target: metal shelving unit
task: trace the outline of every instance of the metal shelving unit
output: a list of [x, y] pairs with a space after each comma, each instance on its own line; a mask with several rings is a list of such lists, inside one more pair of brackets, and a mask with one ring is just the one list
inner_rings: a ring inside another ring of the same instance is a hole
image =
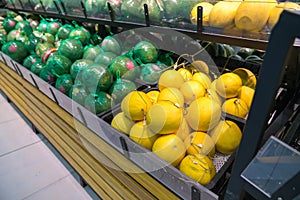
[[[88, 16], [84, 5], [80, 0], [81, 10], [80, 15], [75, 15], [66, 11], [64, 4], [60, 1], [55, 3], [55, 10], [47, 11], [43, 5], [41, 10], [35, 10], [33, 5], [28, 1], [31, 6], [25, 8], [21, 0], [19, 5], [14, 5], [11, 0], [8, 0], [5, 5], [7, 9], [18, 12], [25, 12], [48, 17], [53, 17], [68, 21], [75, 20], [79, 22], [120, 27], [127, 29], [150, 27], [162, 29], [169, 29], [183, 33], [194, 39], [203, 40], [233, 45], [265, 50], [265, 48], [267, 53], [259, 73], [259, 79], [250, 113], [243, 133], [241, 144], [236, 156], [234, 166], [229, 181], [227, 190], [224, 199], [239, 199], [245, 190], [255, 197], [251, 192], [259, 192], [248, 187], [244, 187], [245, 181], [241, 176], [243, 171], [255, 156], [262, 145], [268, 140], [271, 135], [275, 135], [282, 127], [282, 125], [290, 122], [290, 115], [295, 112], [293, 106], [298, 103], [295, 100], [298, 93], [300, 76], [300, 58], [299, 41], [295, 40], [296, 37], [300, 37], [299, 22], [300, 14], [293, 12], [283, 12], [282, 16], [277, 26], [273, 29], [272, 34], [262, 39], [247, 37], [238, 34], [234, 36], [229, 34], [225, 34], [216, 29], [202, 26], [201, 21], [202, 11], [200, 6], [197, 13], [199, 17], [197, 26], [180, 28], [175, 26], [170, 27], [162, 25], [152, 24], [146, 5], [144, 7], [145, 11], [144, 22], [140, 23], [116, 20], [110, 6], [108, 6], [109, 18], [97, 18]], [[278, 101], [281, 103], [285, 103], [289, 106], [281, 105], [275, 105], [278, 112], [272, 120], [272, 124], [267, 122], [273, 117], [269, 115], [274, 109], [275, 99], [279, 86], [283, 84], [287, 87], [283, 88], [289, 93], [284, 101]], [[125, 153], [130, 152], [141, 151], [137, 146], [129, 145], [131, 141], [126, 141], [124, 147], [124, 138], [118, 136], [109, 139], [116, 142], [125, 154], [125, 156], [131, 157]], [[204, 188], [204, 193], [195, 188], [191, 184], [192, 192], [186, 196], [180, 196], [183, 198], [188, 196], [192, 199], [197, 199], [201, 197], [217, 197]], [[83, 122], [92, 130], [97, 129], [99, 125], [94, 127], [95, 123], [88, 124], [83, 116], [82, 111], [78, 113], [78, 120]], [[286, 142], [291, 142], [297, 132], [293, 131], [282, 135]], [[171, 168], [168, 174], [169, 178], [164, 179], [165, 184], [174, 184], [168, 180], [172, 180], [177, 175]], [[137, 164], [141, 164], [145, 162], [144, 158], [138, 157], [136, 159]], [[298, 120], [289, 125], [299, 130]], [[49, 87], [45, 86], [50, 97], [54, 97], [53, 92], [48, 91]], [[160, 171], [152, 175], [158, 177], [163, 177]], [[59, 104], [69, 109], [74, 110], [69, 105]], [[14, 63], [15, 71], [20, 71], [16, 64]], [[113, 131], [110, 128], [105, 126], [106, 131]], [[187, 192], [189, 188], [183, 188], [183, 192]], [[62, 102], [67, 102], [62, 95]], [[295, 114], [295, 119], [299, 119], [298, 114]], [[28, 77], [28, 81], [35, 80], [32, 78]], [[90, 114], [84, 113], [91, 118]], [[288, 33], [284, 30], [291, 30]]]

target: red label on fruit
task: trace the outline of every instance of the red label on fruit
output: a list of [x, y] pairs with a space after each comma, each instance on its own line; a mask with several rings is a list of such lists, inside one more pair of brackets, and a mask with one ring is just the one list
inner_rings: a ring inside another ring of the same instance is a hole
[[54, 78], [49, 75], [48, 74], [47, 78], [49, 81], [50, 82], [54, 81]]
[[63, 93], [67, 92], [66, 91], [64, 87], [63, 86], [59, 86], [59, 90]]
[[14, 45], [11, 45], [9, 48], [9, 52], [13, 53], [16, 52], [17, 49], [16, 48]]
[[57, 28], [59, 28], [59, 24], [58, 23], [54, 23], [54, 27]]
[[132, 70], [134, 69], [134, 63], [131, 61], [127, 61], [126, 64], [127, 69]]
[[116, 6], [119, 6], [120, 2], [120, 0], [109, 0], [110, 3]]
[[16, 22], [15, 24], [15, 21], [9, 21], [9, 26], [15, 26]]

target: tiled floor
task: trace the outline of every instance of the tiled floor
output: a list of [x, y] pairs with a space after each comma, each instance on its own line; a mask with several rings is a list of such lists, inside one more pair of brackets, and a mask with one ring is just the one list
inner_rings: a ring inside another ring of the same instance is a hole
[[0, 200], [17, 200], [21, 199], [32, 200], [73, 199], [71, 200], [92, 199], [100, 199], [87, 185], [84, 189], [79, 183], [79, 176], [74, 170], [53, 147], [41, 134], [35, 134], [27, 122], [22, 116], [17, 109], [14, 109], [13, 105], [7, 102], [0, 91], [0, 181]]

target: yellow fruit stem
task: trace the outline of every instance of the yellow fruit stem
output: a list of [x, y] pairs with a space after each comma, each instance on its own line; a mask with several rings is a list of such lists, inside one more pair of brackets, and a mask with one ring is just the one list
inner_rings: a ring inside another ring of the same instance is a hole
[[[203, 145], [201, 144], [196, 144], [191, 141], [190, 144], [195, 151], [196, 151], [201, 155], [202, 152], [201, 151], [203, 147]], [[211, 159], [211, 156], [209, 156], [209, 153], [208, 151], [208, 154], [206, 156], [210, 157]], [[199, 147], [199, 151], [198, 149]]]
[[[206, 90], [206, 93], [214, 100], [219, 97], [216, 96], [214, 95], [213, 94], [208, 87]], [[217, 94], [216, 93], [216, 95], [217, 95]]]
[[[211, 173], [212, 170], [208, 167], [204, 166], [206, 163], [207, 162], [203, 162], [205, 161], [199, 159], [196, 155], [192, 154], [190, 155], [192, 156], [198, 161], [192, 160], [193, 165], [194, 164], [195, 164], [199, 165], [202, 169], [203, 168], [205, 172], [209, 171]], [[205, 174], [204, 172], [203, 176]]]
[[143, 129], [141, 136], [142, 137], [139, 137], [138, 141], [139, 143], [142, 139], [143, 138], [144, 138], [145, 129], [146, 123], [144, 123], [145, 120], [143, 120]]
[[[184, 72], [185, 73], [181, 75], [184, 75], [184, 79], [186, 80], [190, 80], [191, 79], [186, 77], [188, 77], [188, 72], [190, 72], [185, 70]], [[185, 63], [182, 63], [183, 67], [184, 70], [185, 68], [186, 68]]]
[[246, 111], [249, 109], [245, 109], [242, 105], [241, 106], [240, 99], [236, 99], [234, 102], [235, 104], [239, 104], [241, 108], [245, 110]]
[[[147, 107], [148, 105], [146, 101], [140, 93], [137, 93], [146, 105]], [[140, 110], [142, 111], [144, 115], [144, 120], [146, 118], [146, 114], [147, 114], [143, 108]], [[149, 108], [146, 109], [149, 110]]]
[[[174, 65], [174, 70], [178, 69], [179, 66], [178, 63], [181, 58], [185, 56], [189, 57], [192, 55], [188, 54], [183, 54], [179, 56], [176, 61]], [[183, 64], [185, 63], [181, 64], [181, 65], [185, 65]]]
[[208, 42], [208, 44], [200, 50], [194, 54], [192, 55], [191, 55], [193, 63], [195, 61], [194, 58], [196, 56], [201, 53], [205, 50], [206, 50], [206, 48], [210, 45], [211, 45], [212, 42]]
[[231, 128], [230, 122], [229, 124], [227, 121], [227, 120], [224, 120], [225, 123]]
[[229, 56], [226, 60], [226, 61], [224, 65], [220, 74], [223, 74], [230, 60], [230, 58]]
[[174, 102], [170, 100], [163, 100], [165, 99], [159, 101], [166, 101], [171, 103], [176, 107], [182, 109], [183, 109], [178, 102]]
[[182, 111], [184, 116], [185, 115], [188, 113], [187, 108], [187, 106], [185, 106]]

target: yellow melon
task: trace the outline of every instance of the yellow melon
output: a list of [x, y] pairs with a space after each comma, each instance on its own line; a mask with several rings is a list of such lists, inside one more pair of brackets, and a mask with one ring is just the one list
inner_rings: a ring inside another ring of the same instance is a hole
[[255, 90], [251, 88], [246, 86], [242, 86], [238, 96], [238, 98], [244, 101], [247, 105], [249, 109], [250, 109], [252, 102], [254, 96]]
[[237, 10], [241, 2], [237, 1], [218, 1], [211, 10], [209, 17], [209, 25], [213, 27], [224, 28], [230, 26], [234, 24], [234, 20], [236, 13]]
[[193, 72], [191, 73], [202, 72], [206, 74], [209, 74], [209, 68], [206, 62], [205, 62], [201, 60], [196, 60], [192, 62], [188, 68], [191, 69], [189, 70]]
[[210, 87], [208, 88], [215, 91], [218, 89], [216, 89], [216, 85], [217, 79], [214, 79], [211, 83]]
[[244, 0], [239, 6], [236, 13], [235, 18], [235, 24], [238, 29], [246, 31], [259, 31], [265, 27], [269, 17], [271, 10], [277, 5], [277, 1], [275, 0]]
[[205, 132], [215, 127], [218, 122], [219, 122], [221, 115], [221, 106], [215, 101], [208, 97], [201, 97], [196, 100], [192, 102], [188, 108], [187, 107], [185, 117], [188, 123], [191, 128], [197, 131], [201, 131]]
[[178, 72], [181, 74], [185, 81], [187, 81], [191, 79], [192, 79], [192, 74], [189, 70], [184, 68], [180, 68], [179, 70], [178, 68]]
[[192, 79], [193, 80], [197, 81], [201, 83], [205, 89], [209, 88], [211, 84], [211, 80], [209, 76], [206, 74], [202, 72], [196, 72], [198, 73], [194, 73]]
[[153, 132], [162, 134], [166, 134], [175, 133], [179, 128], [183, 117], [183, 113], [181, 108], [176, 106], [175, 104], [169, 101], [159, 101], [159, 102], [153, 105], [150, 109], [148, 113], [147, 112], [146, 121], [148, 126]]
[[197, 4], [192, 8], [190, 15], [190, 19], [192, 24], [197, 24], [197, 15], [198, 7], [201, 6], [202, 8], [202, 24], [205, 26], [207, 26], [209, 21], [209, 16], [210, 12], [213, 7], [213, 5], [211, 3], [207, 2], [201, 2]]
[[207, 155], [211, 157], [215, 154], [215, 144], [214, 142], [209, 135], [203, 132], [193, 132], [184, 140], [185, 146], [186, 144], [187, 152], [188, 154], [201, 155]]
[[131, 92], [125, 96], [121, 103], [121, 109], [127, 117], [128, 117], [134, 121], [139, 121], [144, 120], [145, 117], [152, 105], [152, 103], [148, 95], [143, 92], [139, 91], [135, 91]]
[[231, 72], [223, 74], [217, 79], [216, 84], [216, 90], [220, 96], [224, 97], [225, 98], [232, 98], [237, 96], [241, 87], [242, 87], [242, 82], [241, 78], [237, 75]]
[[191, 129], [188, 124], [185, 118], [182, 118], [181, 124], [180, 125], [176, 133], [174, 133], [184, 141], [190, 134], [191, 133]]
[[253, 72], [248, 69], [244, 68], [238, 68], [232, 71], [232, 72], [236, 74], [240, 77], [242, 81], [242, 85], [247, 86], [251, 88], [255, 89], [257, 81], [256, 77]]
[[148, 128], [145, 121], [141, 121], [136, 123], [135, 123], [130, 130], [129, 135], [130, 138], [141, 145], [142, 146], [150, 150], [152, 150], [152, 148], [153, 144], [158, 137], [159, 136]]
[[166, 101], [172, 102], [175, 105], [181, 108], [183, 108], [184, 104], [184, 97], [180, 90], [174, 87], [167, 87], [163, 89], [162, 89], [159, 94], [157, 98], [157, 102]]
[[205, 96], [210, 98], [215, 101], [221, 106], [223, 104], [224, 98], [220, 97], [216, 91], [216, 90], [212, 88], [208, 88], [207, 90], [206, 88], [206, 92]]
[[242, 135], [242, 133], [240, 129], [237, 124], [232, 121], [228, 120], [224, 121], [220, 121], [220, 123], [214, 128], [210, 134], [212, 138], [215, 142], [215, 147], [218, 152], [225, 154], [230, 154], [234, 152], [238, 146], [239, 146]]
[[193, 101], [200, 97], [203, 97], [206, 93], [206, 91], [202, 84], [200, 82], [193, 80], [188, 80], [190, 81], [186, 81], [181, 87], [180, 90], [184, 98], [184, 101], [188, 104], [189, 104]]
[[270, 13], [270, 14], [267, 25], [268, 25], [269, 29], [272, 29], [278, 21], [281, 14], [283, 10], [298, 10], [300, 9], [300, 5], [294, 2], [290, 2], [286, 1], [288, 2], [282, 2], [277, 5], [274, 7], [272, 9]]
[[157, 90], [152, 90], [146, 93], [149, 97], [151, 101], [153, 104], [157, 102], [157, 99], [160, 92]]
[[186, 155], [184, 158], [181, 162], [179, 168], [179, 170], [194, 180], [203, 185], [206, 185], [211, 182], [211, 181], [214, 177], [216, 175], [216, 171], [215, 167], [209, 157], [205, 156]]
[[247, 105], [242, 99], [234, 98], [230, 98], [225, 101], [222, 106], [222, 111], [224, 112], [238, 117], [245, 118], [249, 111], [249, 109]]
[[174, 134], [169, 134], [167, 135], [163, 135], [158, 138], [154, 143], [152, 147], [152, 152], [167, 162], [174, 166], [177, 166], [181, 161], [184, 157], [186, 153], [186, 149], [184, 144], [182, 140], [177, 136]]
[[113, 127], [121, 132], [122, 132], [128, 135], [131, 128], [134, 124], [134, 122], [125, 115], [124, 112], [121, 112], [119, 113], [115, 116], [114, 117], [112, 120], [111, 125]]
[[168, 70], [164, 72], [163, 72], [160, 77], [158, 81], [158, 87], [160, 91], [166, 87], [171, 87], [180, 88], [181, 86], [185, 81], [183, 77], [178, 71], [174, 70]]

